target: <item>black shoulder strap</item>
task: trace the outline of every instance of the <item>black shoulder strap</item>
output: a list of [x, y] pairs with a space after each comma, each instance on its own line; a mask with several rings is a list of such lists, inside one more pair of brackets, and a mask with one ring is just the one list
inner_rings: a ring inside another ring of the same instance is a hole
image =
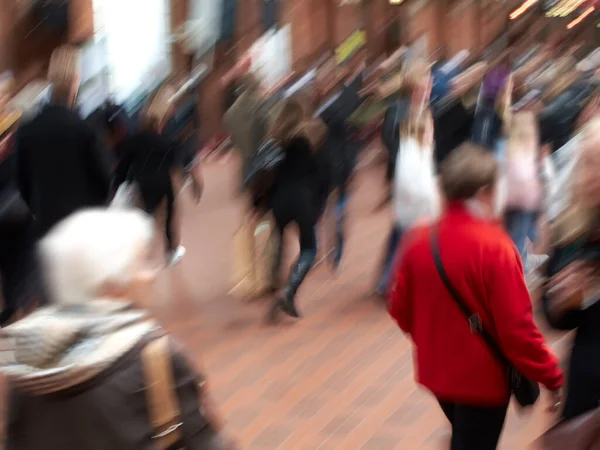
[[455, 302], [467, 319], [472, 333], [480, 335], [499, 362], [506, 367], [510, 367], [510, 363], [507, 359], [491, 334], [484, 329], [479, 314], [475, 313], [468, 307], [452, 284], [446, 272], [440, 255], [438, 230], [434, 227], [431, 232], [431, 243], [434, 261], [439, 275], [451, 296]]

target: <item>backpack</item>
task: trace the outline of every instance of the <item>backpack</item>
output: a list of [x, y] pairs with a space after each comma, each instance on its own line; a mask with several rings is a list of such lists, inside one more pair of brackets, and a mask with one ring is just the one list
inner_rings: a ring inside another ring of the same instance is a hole
[[277, 169], [281, 164], [285, 157], [284, 151], [278, 142], [272, 138], [268, 138], [262, 142], [257, 150], [251, 157], [244, 176], [244, 187], [250, 191], [254, 198], [265, 195], [272, 186], [274, 182]]

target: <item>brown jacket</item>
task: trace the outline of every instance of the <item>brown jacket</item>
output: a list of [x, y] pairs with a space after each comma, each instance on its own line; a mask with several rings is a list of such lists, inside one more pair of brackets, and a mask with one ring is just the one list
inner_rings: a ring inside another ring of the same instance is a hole
[[225, 114], [224, 121], [226, 129], [231, 135], [231, 139], [233, 146], [241, 153], [242, 161], [243, 173], [253, 155], [265, 137], [267, 125], [267, 118], [260, 101], [256, 96], [245, 91]]
[[[41, 396], [37, 396], [12, 388], [9, 393], [6, 450], [156, 450], [152, 437], [155, 433], [150, 425], [146, 400], [146, 381], [143, 374], [141, 352], [148, 338], [120, 358], [116, 363], [91, 380], [64, 391]], [[208, 450], [225, 448], [214, 428], [199, 410], [199, 385], [201, 379], [178, 349], [171, 343], [171, 356], [173, 363], [174, 382], [180, 408], [184, 441], [178, 448], [189, 450]]]

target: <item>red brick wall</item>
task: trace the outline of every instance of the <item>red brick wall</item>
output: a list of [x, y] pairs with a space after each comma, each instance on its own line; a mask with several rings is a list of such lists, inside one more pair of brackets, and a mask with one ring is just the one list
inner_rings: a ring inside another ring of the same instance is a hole
[[[298, 72], [304, 71], [325, 52], [333, 49], [342, 42], [361, 25], [360, 7], [355, 5], [338, 6], [338, 0], [283, 0], [280, 20], [282, 24], [289, 24], [291, 28], [292, 52], [293, 69]], [[224, 112], [224, 88], [220, 82], [221, 78], [245, 52], [263, 33], [261, 0], [243, 0], [238, 3], [236, 42], [231, 50], [219, 49], [214, 71], [203, 84], [201, 102], [202, 137], [206, 140], [221, 130], [221, 119]], [[328, 12], [334, 12], [333, 18]]]
[[455, 5], [449, 9], [445, 15], [444, 22], [446, 26], [444, 31], [444, 35], [446, 44], [446, 54], [451, 57], [459, 51], [464, 49], [468, 49], [472, 50], [479, 45], [479, 40], [477, 23], [479, 16], [478, 8], [472, 4], [468, 5], [462, 4]]
[[[361, 6], [357, 4], [348, 4], [343, 6], [338, 6], [334, 18], [335, 40], [334, 44], [335, 46], [339, 45], [355, 31], [361, 28]], [[337, 3], [340, 0], [329, 0]]]
[[[70, 15], [70, 29], [68, 35], [62, 36], [51, 36], [44, 33], [42, 28], [35, 28], [37, 24], [27, 18], [17, 19], [19, 3], [26, 5], [28, 0], [0, 0], [0, 70], [13, 70], [18, 85], [22, 85], [34, 77], [42, 75], [51, 53], [57, 45], [69, 40], [77, 44], [89, 37], [93, 31], [93, 14], [91, 0], [71, 0]], [[33, 28], [38, 31], [32, 33]]]
[[327, 27], [327, 13], [328, 5], [322, 0], [288, 0], [283, 2], [283, 8], [281, 19], [282, 24], [289, 24], [291, 31], [292, 57], [294, 69], [298, 70], [302, 70], [310, 64], [312, 58], [317, 50], [327, 47], [329, 37]]
[[0, 72], [7, 70], [11, 67], [11, 54], [10, 49], [12, 45], [12, 41], [11, 37], [12, 31], [12, 22], [11, 18], [14, 17], [14, 12], [11, 3], [5, 0], [0, 0]]

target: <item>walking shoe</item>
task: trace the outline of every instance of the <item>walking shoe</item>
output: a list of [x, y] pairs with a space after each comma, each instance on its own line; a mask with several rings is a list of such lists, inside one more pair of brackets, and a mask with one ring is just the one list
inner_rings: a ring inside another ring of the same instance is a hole
[[185, 256], [186, 252], [186, 248], [180, 245], [175, 249], [170, 251], [168, 255], [168, 265], [171, 266], [176, 265]]

